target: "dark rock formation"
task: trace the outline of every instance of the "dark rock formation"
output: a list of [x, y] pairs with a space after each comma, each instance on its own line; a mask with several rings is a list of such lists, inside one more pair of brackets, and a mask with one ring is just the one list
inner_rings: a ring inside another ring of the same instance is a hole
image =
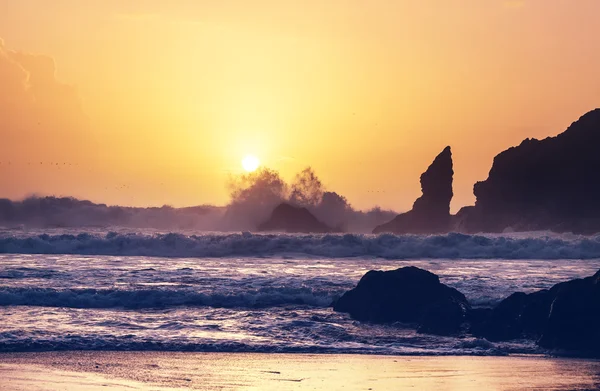
[[452, 297], [437, 301], [433, 305], [425, 306], [420, 318], [417, 330], [420, 333], [439, 335], [454, 335], [460, 333], [470, 306], [464, 301]]
[[334, 305], [334, 311], [347, 312], [354, 319], [379, 323], [388, 323], [397, 321], [408, 323], [418, 323], [420, 331], [430, 333], [447, 335], [458, 332], [470, 307], [462, 293], [441, 283], [437, 275], [415, 267], [405, 267], [391, 271], [370, 271], [363, 276], [355, 288], [345, 293]]
[[583, 279], [574, 280], [556, 285], [551, 290], [554, 297], [542, 336], [538, 342], [539, 345], [546, 348], [572, 350], [600, 357], [600, 270], [594, 276]]
[[293, 206], [286, 203], [280, 203], [273, 211], [269, 219], [258, 227], [258, 231], [275, 231], [301, 233], [323, 233], [332, 232], [332, 229], [320, 221], [305, 208]]
[[531, 338], [536, 339], [540, 336], [544, 329], [552, 301], [552, 294], [547, 290], [543, 290], [534, 293], [528, 294], [521, 292], [514, 293], [500, 303], [493, 309], [478, 318], [471, 319], [471, 334], [493, 341], [499, 341], [523, 338]]
[[355, 288], [345, 293], [333, 305], [335, 311], [346, 312], [356, 320], [380, 323], [402, 322], [414, 324], [419, 332], [440, 335], [455, 335], [461, 333], [468, 325], [470, 334], [493, 341], [503, 341], [515, 339], [533, 339], [543, 348], [561, 350], [569, 353], [600, 357], [600, 269], [594, 276], [560, 283], [547, 290], [542, 290], [528, 294], [518, 292], [511, 295], [494, 308], [472, 309], [462, 293], [441, 283], [435, 274], [415, 267], [406, 267], [391, 271], [370, 271], [363, 276]]
[[520, 292], [513, 294], [501, 302], [497, 307], [475, 320], [471, 320], [471, 333], [493, 341], [527, 338], [538, 339], [538, 344], [544, 348], [559, 349], [600, 356], [600, 270], [594, 276], [560, 283], [547, 290], [543, 290], [528, 294]]
[[533, 139], [525, 139], [519, 146], [510, 148], [496, 156], [486, 181], [475, 183], [474, 190], [476, 205], [463, 210], [455, 217], [455, 228], [467, 232], [500, 232], [508, 228], [519, 231], [540, 230], [551, 230], [561, 232], [591, 233], [600, 231], [600, 156], [599, 150], [600, 140], [600, 108], [584, 115], [561, 134], [541, 140]]
[[407, 233], [413, 233], [418, 234], [447, 232], [450, 228], [450, 202], [453, 196], [452, 184], [453, 180], [453, 169], [452, 156], [450, 147], [446, 147], [435, 159], [428, 169], [420, 177], [422, 195], [414, 203], [411, 211], [398, 215], [391, 221], [376, 227], [372, 233], [390, 232], [402, 234]]

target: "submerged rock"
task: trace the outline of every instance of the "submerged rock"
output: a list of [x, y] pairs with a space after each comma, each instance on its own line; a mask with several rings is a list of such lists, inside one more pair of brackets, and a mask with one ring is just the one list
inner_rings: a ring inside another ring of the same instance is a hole
[[517, 231], [551, 230], [561, 232], [591, 233], [600, 231], [600, 155], [599, 151], [600, 139], [600, 109], [596, 109], [584, 115], [561, 134], [541, 140], [533, 139], [526, 139], [518, 146], [507, 149], [496, 156], [487, 180], [475, 184], [474, 191], [476, 198], [475, 206], [461, 210], [455, 218], [455, 229], [467, 232], [501, 232], [508, 228]]
[[355, 288], [345, 293], [334, 305], [334, 310], [349, 313], [351, 317], [358, 320], [379, 323], [401, 322], [418, 324], [420, 331], [429, 333], [446, 335], [458, 332], [470, 307], [464, 295], [455, 289], [440, 283], [438, 276], [425, 270], [414, 267], [405, 267], [392, 271], [369, 271], [361, 279]]
[[391, 221], [376, 227], [372, 233], [390, 232], [402, 234], [407, 233], [423, 234], [447, 232], [450, 228], [450, 203], [453, 196], [452, 184], [453, 180], [453, 168], [452, 155], [450, 147], [446, 147], [435, 159], [426, 171], [420, 177], [422, 195], [414, 202], [412, 210], [397, 216]]
[[312, 214], [306, 208], [293, 206], [287, 203], [280, 203], [273, 211], [269, 219], [258, 227], [258, 231], [277, 231], [293, 233], [326, 233], [334, 231], [329, 227], [320, 221]]

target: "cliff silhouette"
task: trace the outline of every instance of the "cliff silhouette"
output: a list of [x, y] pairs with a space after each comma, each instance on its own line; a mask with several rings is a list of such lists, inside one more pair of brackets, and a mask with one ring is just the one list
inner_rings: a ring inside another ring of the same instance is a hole
[[460, 210], [454, 218], [454, 230], [468, 232], [500, 232], [510, 229], [516, 231], [550, 230], [558, 232], [591, 233], [600, 232], [600, 109], [596, 109], [584, 115], [561, 134], [541, 140], [533, 139], [526, 139], [518, 146], [507, 149], [495, 157], [488, 178], [474, 185], [475, 205]]

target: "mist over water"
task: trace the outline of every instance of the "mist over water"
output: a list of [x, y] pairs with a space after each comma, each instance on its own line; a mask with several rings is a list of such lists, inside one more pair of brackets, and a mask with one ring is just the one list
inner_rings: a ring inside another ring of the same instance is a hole
[[0, 199], [0, 227], [16, 228], [123, 227], [142, 229], [220, 231], [255, 231], [259, 225], [267, 220], [275, 207], [283, 202], [306, 208], [325, 224], [334, 229], [346, 232], [369, 233], [376, 226], [394, 217], [396, 213], [375, 207], [368, 211], [355, 210], [348, 202], [346, 198], [334, 192], [327, 191], [313, 170], [308, 168], [299, 173], [290, 184], [286, 183], [277, 172], [266, 168], [262, 168], [254, 172], [232, 177], [227, 184], [230, 195], [230, 202], [225, 206], [202, 205], [193, 207], [175, 208], [167, 205], [160, 207], [133, 207], [111, 206], [68, 197], [45, 197], [33, 196], [20, 201]]
[[238, 230], [254, 231], [261, 223], [266, 221], [275, 207], [284, 202], [299, 207], [307, 208], [315, 217], [331, 228], [339, 231], [370, 233], [375, 226], [389, 220], [395, 216], [395, 212], [382, 210], [376, 206], [368, 211], [360, 211], [353, 208], [344, 196], [326, 189], [314, 171], [309, 167], [298, 173], [292, 182], [288, 184], [281, 178], [277, 172], [266, 168], [247, 174], [232, 178], [228, 185], [230, 192], [231, 200], [227, 207], [219, 230], [225, 231]]

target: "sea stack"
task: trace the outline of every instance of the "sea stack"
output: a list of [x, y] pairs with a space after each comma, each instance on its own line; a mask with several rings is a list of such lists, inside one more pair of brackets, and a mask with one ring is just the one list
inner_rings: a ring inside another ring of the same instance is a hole
[[397, 216], [389, 222], [376, 227], [372, 233], [390, 232], [400, 234], [410, 233], [417, 234], [439, 233], [446, 232], [450, 229], [450, 203], [453, 196], [452, 184], [453, 180], [453, 166], [451, 149], [448, 145], [437, 157], [420, 178], [422, 194], [414, 203], [412, 210]]

